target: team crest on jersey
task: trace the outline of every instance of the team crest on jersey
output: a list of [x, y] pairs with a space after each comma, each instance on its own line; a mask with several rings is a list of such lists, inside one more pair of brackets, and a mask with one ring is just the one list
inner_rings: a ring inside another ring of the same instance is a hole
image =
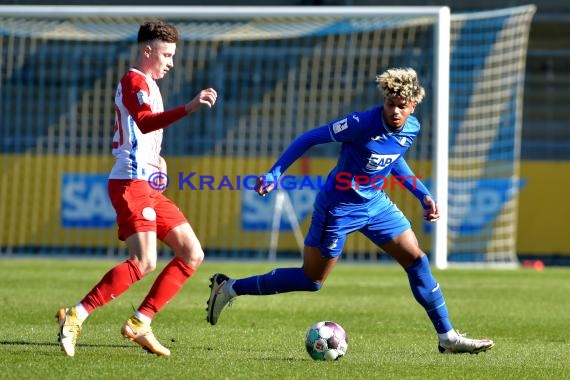
[[338, 121], [334, 123], [333, 124], [333, 131], [336, 135], [337, 134], [344, 130], [348, 129], [348, 125], [347, 118], [345, 118], [343, 119]]
[[149, 98], [148, 93], [142, 90], [139, 90], [139, 92], [137, 92], [137, 96], [139, 104], [139, 105], [148, 104], [150, 105], [150, 101]]

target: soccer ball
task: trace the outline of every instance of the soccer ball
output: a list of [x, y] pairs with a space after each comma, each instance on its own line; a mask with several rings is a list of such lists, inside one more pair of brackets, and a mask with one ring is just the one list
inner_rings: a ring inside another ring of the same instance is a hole
[[337, 360], [346, 354], [348, 346], [348, 336], [343, 328], [337, 323], [330, 321], [321, 321], [311, 326], [311, 327], [307, 332], [305, 342], [306, 350], [313, 360]]

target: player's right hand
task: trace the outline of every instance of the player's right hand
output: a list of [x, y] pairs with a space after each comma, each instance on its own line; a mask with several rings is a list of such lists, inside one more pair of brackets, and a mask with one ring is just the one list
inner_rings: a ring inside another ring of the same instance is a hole
[[257, 179], [254, 189], [259, 195], [264, 197], [265, 196], [275, 188], [275, 186], [274, 182], [271, 178], [270, 179], [268, 174], [264, 174]]

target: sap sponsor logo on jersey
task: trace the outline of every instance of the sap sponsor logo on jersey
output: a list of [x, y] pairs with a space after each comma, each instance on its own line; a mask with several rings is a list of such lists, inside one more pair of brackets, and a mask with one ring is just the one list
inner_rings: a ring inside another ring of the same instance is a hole
[[333, 131], [336, 135], [337, 134], [344, 130], [348, 129], [348, 123], [347, 118], [344, 118], [344, 119], [334, 122], [332, 126], [333, 126]]
[[110, 202], [107, 190], [107, 182], [108, 174], [90, 173], [65, 173], [62, 178], [61, 205], [61, 223], [62, 227], [71, 228], [108, 228], [114, 226], [116, 218], [114, 210]]
[[377, 154], [373, 153], [369, 158], [366, 167], [367, 170], [379, 170], [383, 169], [392, 163], [400, 156], [399, 154], [385, 155]]
[[274, 215], [282, 214], [279, 221], [279, 230], [284, 231], [292, 231], [293, 227], [292, 218], [295, 217], [297, 222], [300, 224], [310, 215], [313, 209], [313, 204], [319, 189], [304, 188], [295, 190], [286, 191], [287, 196], [281, 199], [282, 203], [278, 204], [278, 198], [277, 193], [272, 193], [266, 197], [261, 197], [256, 193], [252, 191], [241, 191], [241, 226], [243, 231], [272, 231]]

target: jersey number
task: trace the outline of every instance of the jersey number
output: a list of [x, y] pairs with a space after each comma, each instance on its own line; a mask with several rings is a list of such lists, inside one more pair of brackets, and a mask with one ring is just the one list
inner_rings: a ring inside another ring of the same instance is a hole
[[[123, 145], [123, 130], [121, 114], [119, 109], [116, 105], [115, 108], [115, 119], [114, 130], [113, 145], [113, 149], [116, 149]], [[118, 138], [119, 141], [117, 141], [117, 136]]]

